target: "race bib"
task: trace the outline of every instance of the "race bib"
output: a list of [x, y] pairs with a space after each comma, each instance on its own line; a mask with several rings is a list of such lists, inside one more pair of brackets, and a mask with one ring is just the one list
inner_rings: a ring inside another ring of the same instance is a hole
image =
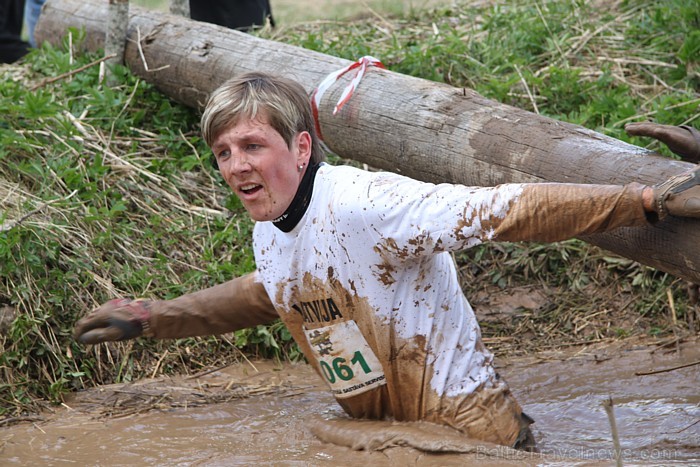
[[311, 330], [304, 330], [312, 350], [319, 363], [323, 376], [328, 383], [333, 394], [338, 398], [345, 398], [354, 396], [386, 383], [385, 375], [379, 361], [362, 334], [354, 321], [347, 321]]

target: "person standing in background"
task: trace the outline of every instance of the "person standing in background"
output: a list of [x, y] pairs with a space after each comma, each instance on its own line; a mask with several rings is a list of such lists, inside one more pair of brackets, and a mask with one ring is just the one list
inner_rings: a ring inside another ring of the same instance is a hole
[[190, 6], [191, 18], [195, 20], [219, 25], [245, 32], [257, 27], [262, 27], [266, 25], [269, 20], [270, 25], [274, 27], [274, 22], [271, 11], [269, 0], [231, 0], [227, 1], [207, 0], [190, 0]]
[[[274, 20], [272, 16], [269, 0], [231, 0], [227, 1], [205, 0], [189, 1], [190, 17], [195, 20], [223, 26], [245, 32], [253, 28], [265, 26], [269, 20], [269, 25], [274, 26]], [[24, 7], [24, 17], [31, 47], [38, 47], [34, 38], [34, 32], [42, 7], [46, 0], [26, 0]], [[18, 41], [22, 25], [22, 6], [25, 0], [0, 0], [0, 21], [3, 27], [0, 33], [4, 47], [5, 18], [11, 18], [5, 11], [6, 6], [15, 5], [16, 10], [19, 14], [19, 19], [13, 19], [18, 23], [16, 36]], [[23, 52], [20, 56], [24, 55], [28, 49], [27, 43], [22, 41], [24, 45]], [[5, 55], [3, 50], [3, 60]]]
[[23, 23], [24, 0], [0, 0], [0, 63], [12, 63], [23, 57], [29, 50], [29, 44], [21, 39], [21, 35]]

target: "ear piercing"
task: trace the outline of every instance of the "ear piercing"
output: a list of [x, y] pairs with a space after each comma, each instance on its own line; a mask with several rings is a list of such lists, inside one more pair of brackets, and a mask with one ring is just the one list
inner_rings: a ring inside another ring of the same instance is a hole
[[298, 169], [300, 173], [303, 169], [305, 164], [303, 163], [299, 165], [298, 168]]

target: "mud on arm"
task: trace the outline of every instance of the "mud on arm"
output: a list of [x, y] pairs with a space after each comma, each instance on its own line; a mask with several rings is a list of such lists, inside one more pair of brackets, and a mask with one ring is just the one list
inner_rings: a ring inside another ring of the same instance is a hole
[[251, 273], [221, 284], [171, 300], [154, 302], [151, 306], [150, 324], [152, 335], [157, 338], [174, 338], [222, 334], [257, 325], [270, 323], [279, 317], [272, 304], [262, 284], [255, 280], [256, 273]]
[[634, 182], [624, 186], [606, 185], [589, 185], [555, 183], [525, 184], [521, 195], [512, 203], [505, 217], [492, 226], [495, 232], [494, 241], [521, 241], [554, 242], [611, 230], [621, 227], [641, 226], [648, 223], [642, 200], [643, 185]]

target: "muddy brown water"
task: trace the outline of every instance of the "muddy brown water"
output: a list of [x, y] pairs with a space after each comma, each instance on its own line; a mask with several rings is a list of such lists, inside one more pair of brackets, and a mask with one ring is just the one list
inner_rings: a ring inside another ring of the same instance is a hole
[[[311, 431], [312, 421], [330, 420], [350, 424], [350, 438], [371, 435], [359, 422], [348, 420], [310, 367], [304, 364], [282, 365], [271, 362], [240, 363], [196, 378], [163, 378], [97, 388], [77, 394], [39, 421], [0, 428], [0, 465], [86, 465], [105, 466], [128, 465], [236, 466], [261, 465], [462, 465], [476, 462], [489, 465], [611, 465], [614, 453], [609, 421], [603, 406], [605, 400], [612, 397], [625, 465], [700, 465], [700, 364], [700, 347], [696, 338], [676, 348], [629, 344], [617, 344], [499, 361], [499, 371], [510, 383], [527, 413], [536, 419], [535, 434], [544, 456], [528, 460], [480, 447], [467, 453], [431, 453], [405, 446], [393, 446], [380, 451], [358, 451], [321, 441]], [[683, 365], [688, 367], [644, 376], [635, 373], [669, 369]], [[424, 431], [426, 444], [440, 434]]]

